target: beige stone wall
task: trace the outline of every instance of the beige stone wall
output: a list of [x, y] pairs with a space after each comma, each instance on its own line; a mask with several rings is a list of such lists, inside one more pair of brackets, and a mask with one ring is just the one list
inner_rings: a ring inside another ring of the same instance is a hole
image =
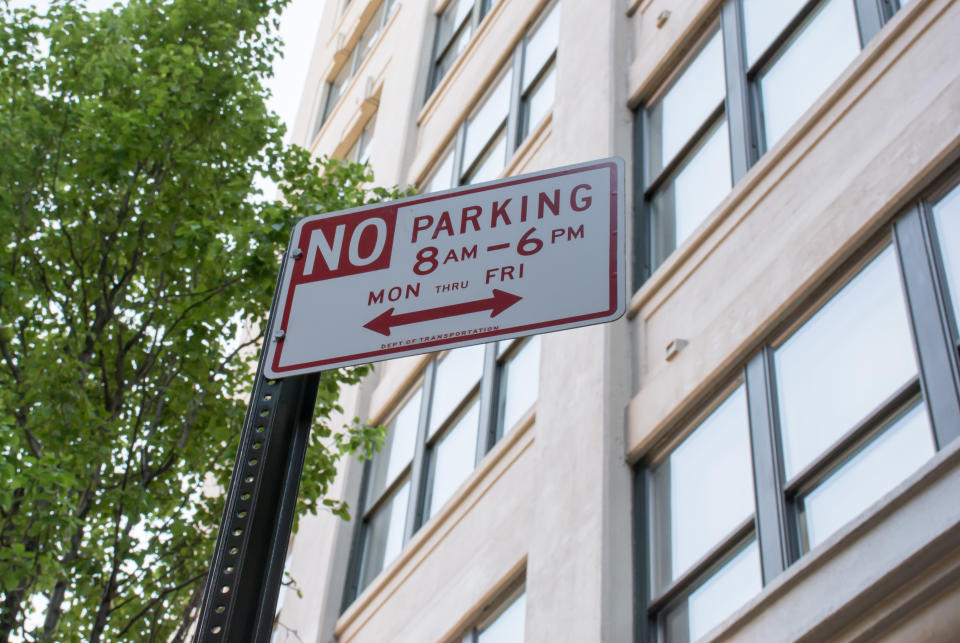
[[[458, 635], [495, 596], [522, 575], [527, 580], [526, 641], [633, 641], [632, 467], [733, 374], [846, 262], [960, 152], [960, 5], [950, 0], [914, 0], [894, 17], [779, 143], [761, 158], [700, 227], [631, 297], [628, 315], [618, 322], [543, 336], [539, 400], [521, 426], [489, 452], [452, 501], [417, 532], [404, 550], [341, 615], [340, 608], [352, 527], [326, 515], [304, 520], [292, 546], [291, 571], [304, 596], [286, 595], [280, 617], [279, 641], [447, 641]], [[847, 526], [825, 547], [803, 558], [713, 633], [718, 637], [742, 640], [938, 640], [956, 630], [960, 588], [956, 491], [960, 464], [956, 448], [945, 450], [878, 504], [881, 508]], [[423, 104], [435, 13], [446, 4], [443, 0], [399, 0], [399, 7], [318, 137], [311, 136], [324, 85], [378, 3], [353, 0], [338, 18], [339, 2], [329, 0], [294, 137], [316, 154], [340, 155], [350, 147], [371, 113], [378, 113], [371, 162], [379, 184], [416, 184], [427, 176], [545, 1], [500, 0], [432, 97]], [[552, 114], [521, 146], [504, 171], [513, 174], [615, 155], [625, 158], [632, 217], [633, 109], [648, 99], [718, 12], [718, 0], [562, 0], [556, 96]], [[376, 377], [346, 395], [345, 413], [381, 421], [423, 368], [425, 357], [414, 357], [378, 364]], [[341, 472], [337, 487], [355, 503], [361, 466], [354, 463]], [[678, 338], [689, 343], [668, 362], [665, 347]]]

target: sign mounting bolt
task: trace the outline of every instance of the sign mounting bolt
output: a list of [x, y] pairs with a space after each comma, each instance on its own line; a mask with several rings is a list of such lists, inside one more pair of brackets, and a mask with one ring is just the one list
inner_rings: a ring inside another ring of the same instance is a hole
[[274, 335], [274, 341], [282, 341], [285, 337], [285, 331], [281, 329], [281, 330], [276, 331]]
[[302, 257], [303, 255], [303, 251], [299, 248], [295, 248], [291, 251], [290, 256], [294, 259], [298, 259]]

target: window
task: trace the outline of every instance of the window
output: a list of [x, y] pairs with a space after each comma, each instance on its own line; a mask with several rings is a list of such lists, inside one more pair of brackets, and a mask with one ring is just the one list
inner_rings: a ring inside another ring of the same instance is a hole
[[654, 556], [651, 563], [653, 598], [665, 608], [656, 610], [668, 640], [696, 640], [757, 592], [761, 587], [759, 557], [753, 526], [755, 509], [752, 484], [750, 442], [745, 390], [742, 383], [651, 471], [652, 505], [654, 514], [652, 539]]
[[538, 380], [540, 353], [540, 336], [534, 336], [525, 342], [500, 341], [497, 345], [497, 363], [501, 376], [499, 380], [497, 426], [501, 432], [498, 437], [514, 428], [528, 410], [533, 406], [538, 396]]
[[508, 69], [494, 84], [492, 89], [480, 105], [467, 120], [464, 127], [463, 155], [461, 165], [463, 169], [461, 182], [465, 184], [478, 183], [496, 178], [502, 171], [507, 159], [507, 123], [511, 110], [512, 69]]
[[524, 636], [526, 603], [524, 587], [519, 587], [511, 592], [495, 609], [492, 614], [482, 619], [480, 623], [465, 634], [460, 643], [522, 643]]
[[[794, 495], [800, 518], [798, 537], [801, 551], [810, 550], [892, 488], [933, 454], [935, 449], [929, 422], [919, 396], [918, 370], [893, 245], [889, 245], [782, 344], [771, 351], [781, 441], [785, 488]], [[829, 453], [846, 443], [854, 447], [853, 455]], [[902, 452], [891, 451], [891, 447], [902, 447]]]
[[366, 123], [358, 136], [357, 140], [346, 154], [346, 158], [351, 161], [362, 164], [367, 163], [370, 157], [370, 144], [374, 133], [376, 121], [376, 113]]
[[363, 503], [365, 510], [363, 518], [364, 531], [363, 546], [359, 570], [360, 584], [365, 587], [400, 552], [406, 539], [406, 519], [410, 493], [410, 480], [415, 448], [421, 401], [423, 396], [422, 387], [418, 387], [401, 406], [388, 425], [384, 445], [367, 467], [366, 491]]
[[559, 11], [554, 6], [526, 39], [523, 50], [520, 92], [520, 107], [519, 142], [525, 139], [532, 127], [542, 121], [553, 105], [555, 90], [555, 64], [559, 35]]
[[365, 467], [359, 512], [361, 519], [356, 529], [344, 609], [397, 556], [414, 533], [449, 501], [483, 456], [530, 411], [537, 399], [540, 344], [539, 336], [454, 349], [437, 355], [429, 362], [419, 382], [407, 395], [389, 418], [384, 446]]
[[429, 517], [442, 507], [473, 469], [476, 460], [479, 426], [479, 384], [483, 372], [485, 347], [481, 344], [451, 351], [436, 362], [433, 395], [431, 400], [427, 434], [429, 469], [429, 479], [425, 515]]
[[313, 135], [316, 136], [330, 115], [361, 65], [368, 55], [387, 22], [398, 4], [395, 0], [384, 0], [360, 36], [336, 74], [332, 81], [327, 82], [322, 107], [318, 112]]
[[642, 134], [642, 190], [638, 190], [638, 211], [642, 219], [637, 252], [636, 283], [640, 284], [686, 240], [765, 151], [773, 147], [857, 55], [891, 13], [878, 3], [855, 0], [726, 0], [718, 20], [673, 77], [638, 111], [637, 124]]
[[553, 105], [559, 21], [559, 4], [553, 4], [532, 26], [515, 51], [510, 65], [502, 71], [459, 129], [453, 148], [445, 152], [430, 178], [422, 185], [425, 193], [447, 189], [456, 185], [474, 184], [495, 179], [501, 175], [509, 158], [530, 133], [549, 113]]
[[937, 244], [942, 264], [942, 270], [950, 296], [951, 325], [955, 346], [960, 346], [960, 332], [958, 332], [960, 317], [960, 186], [949, 192], [942, 200], [933, 207], [933, 211]]
[[483, 18], [498, 0], [450, 0], [437, 19], [437, 25], [427, 97], [429, 97], [458, 57], [468, 44]]
[[960, 218], [960, 187], [911, 207], [838, 284], [824, 293], [790, 329], [761, 348], [734, 383], [702, 417], [688, 424], [673, 445], [652, 456], [638, 474], [644, 506], [637, 508], [647, 543], [646, 599], [642, 603], [649, 627], [649, 640], [694, 641], [723, 621], [797, 559], [816, 548], [911, 475], [945, 445], [960, 436], [960, 394], [956, 327], [943, 323], [957, 316], [953, 303], [940, 307], [938, 301], [951, 302], [955, 279], [949, 276], [958, 247], [956, 227]]
[[454, 187], [455, 183], [453, 179], [454, 159], [454, 154], [452, 149], [447, 151], [443, 154], [442, 159], [436, 166], [431, 175], [423, 184], [422, 189], [422, 193], [431, 193], [449, 189]]
[[724, 68], [721, 33], [717, 29], [696, 53], [685, 69], [648, 110], [648, 124], [650, 133], [648, 165], [651, 174], [650, 211], [657, 265], [699, 225], [728, 192], [732, 184], [730, 169], [728, 128], [724, 111]]

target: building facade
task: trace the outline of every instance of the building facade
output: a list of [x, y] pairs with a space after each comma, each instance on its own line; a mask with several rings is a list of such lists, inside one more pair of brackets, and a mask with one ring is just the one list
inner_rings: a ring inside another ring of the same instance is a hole
[[344, 415], [388, 425], [387, 443], [373, 461], [344, 465], [334, 490], [352, 506], [351, 523], [325, 515], [305, 518], [291, 545], [287, 569], [296, 586], [282, 593], [274, 640], [362, 642], [819, 641], [949, 641], [960, 636], [960, 87], [960, 3], [942, 0], [328, 0], [293, 138], [313, 153], [370, 162], [378, 184], [414, 185], [421, 193], [615, 155], [626, 160], [630, 272], [627, 315], [614, 323], [385, 362], [362, 384], [343, 393]]

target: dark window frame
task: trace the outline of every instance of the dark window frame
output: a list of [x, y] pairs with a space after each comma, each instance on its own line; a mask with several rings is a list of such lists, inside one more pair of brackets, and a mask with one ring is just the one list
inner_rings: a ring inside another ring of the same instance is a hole
[[[501, 0], [463, 0], [472, 2], [468, 15], [464, 18], [462, 23], [455, 28], [445, 44], [440, 42], [441, 32], [440, 26], [443, 19], [443, 14], [459, 0], [450, 0], [442, 11], [434, 16], [435, 28], [430, 60], [426, 95], [424, 101], [428, 100], [459, 56], [459, 53], [449, 60], [445, 59], [464, 30], [470, 29], [469, 43], [475, 36], [481, 24], [495, 2]], [[441, 68], [441, 62], [447, 63], [445, 68]]]
[[[736, 185], [767, 150], [764, 138], [763, 116], [758, 78], [781, 56], [786, 46], [802, 29], [816, 12], [830, 0], [808, 0], [751, 66], [747, 67], [745, 51], [745, 29], [742, 0], [725, 0], [717, 17], [700, 33], [692, 50], [698, 50], [706, 42], [718, 22], [722, 38], [726, 93], [723, 104], [687, 142], [672, 161], [655, 176], [651, 176], [651, 126], [648, 108], [653, 105], [672, 81], [682, 73], [695, 54], [686, 57], [676, 73], [659, 85], [657, 91], [635, 110], [634, 117], [635, 168], [634, 173], [634, 209], [637, 218], [635, 226], [633, 272], [635, 290], [651, 277], [659, 265], [655, 256], [660, 250], [654, 242], [651, 201], [657, 191], [691, 156], [690, 152], [702, 141], [705, 132], [723, 116], [727, 120], [732, 186]], [[898, 0], [849, 0], [854, 5], [861, 51], [898, 9], [892, 5]]]
[[377, 496], [367, 503], [372, 467], [370, 461], [364, 464], [356, 510], [356, 523], [353, 530], [346, 586], [341, 611], [345, 611], [363, 590], [364, 550], [370, 522], [384, 504], [404, 484], [409, 480], [410, 488], [404, 526], [403, 547], [430, 518], [429, 500], [433, 481], [433, 451], [437, 445], [476, 400], [479, 405], [479, 414], [474, 469], [501, 439], [504, 431], [498, 409], [502, 396], [501, 383], [504, 366], [531, 340], [533, 336], [510, 340], [501, 340], [510, 344], [497, 359], [497, 341], [483, 345], [483, 366], [479, 378], [436, 429], [432, 436], [428, 437], [438, 364], [449, 351], [437, 352], [427, 363], [415, 382], [391, 411], [390, 420], [421, 390], [415, 445], [413, 458]]
[[[724, 380], [726, 385], [711, 392], [701, 410], [685, 415], [679, 426], [692, 427], [660, 444], [654, 455], [639, 462], [635, 471], [633, 488], [635, 585], [635, 640], [641, 643], [662, 641], [662, 617], [668, 608], [707, 578], [723, 561], [728, 560], [755, 534], [759, 550], [762, 585], [766, 586], [805, 554], [801, 495], [848, 462], [888, 428], [890, 422], [919, 399], [929, 416], [935, 453], [960, 437], [960, 336], [950, 315], [950, 294], [943, 276], [943, 266], [933, 222], [933, 209], [937, 202], [960, 184], [960, 171], [954, 169], [923, 195], [898, 212], [896, 217], [870, 240], [858, 254], [838, 269], [816, 295], [801, 303], [790, 320], [771, 333], [750, 358]], [[773, 357], [774, 350], [820, 310], [874, 258], [891, 246], [894, 253], [917, 362], [918, 374], [883, 401], [789, 481], [785, 477]], [[709, 553], [656, 597], [650, 567], [653, 557], [664, 553], [652, 551], [657, 507], [651, 476], [652, 464], [665, 459], [672, 449], [730, 394], [741, 379], [746, 389], [755, 500], [755, 516], [715, 545]]]

